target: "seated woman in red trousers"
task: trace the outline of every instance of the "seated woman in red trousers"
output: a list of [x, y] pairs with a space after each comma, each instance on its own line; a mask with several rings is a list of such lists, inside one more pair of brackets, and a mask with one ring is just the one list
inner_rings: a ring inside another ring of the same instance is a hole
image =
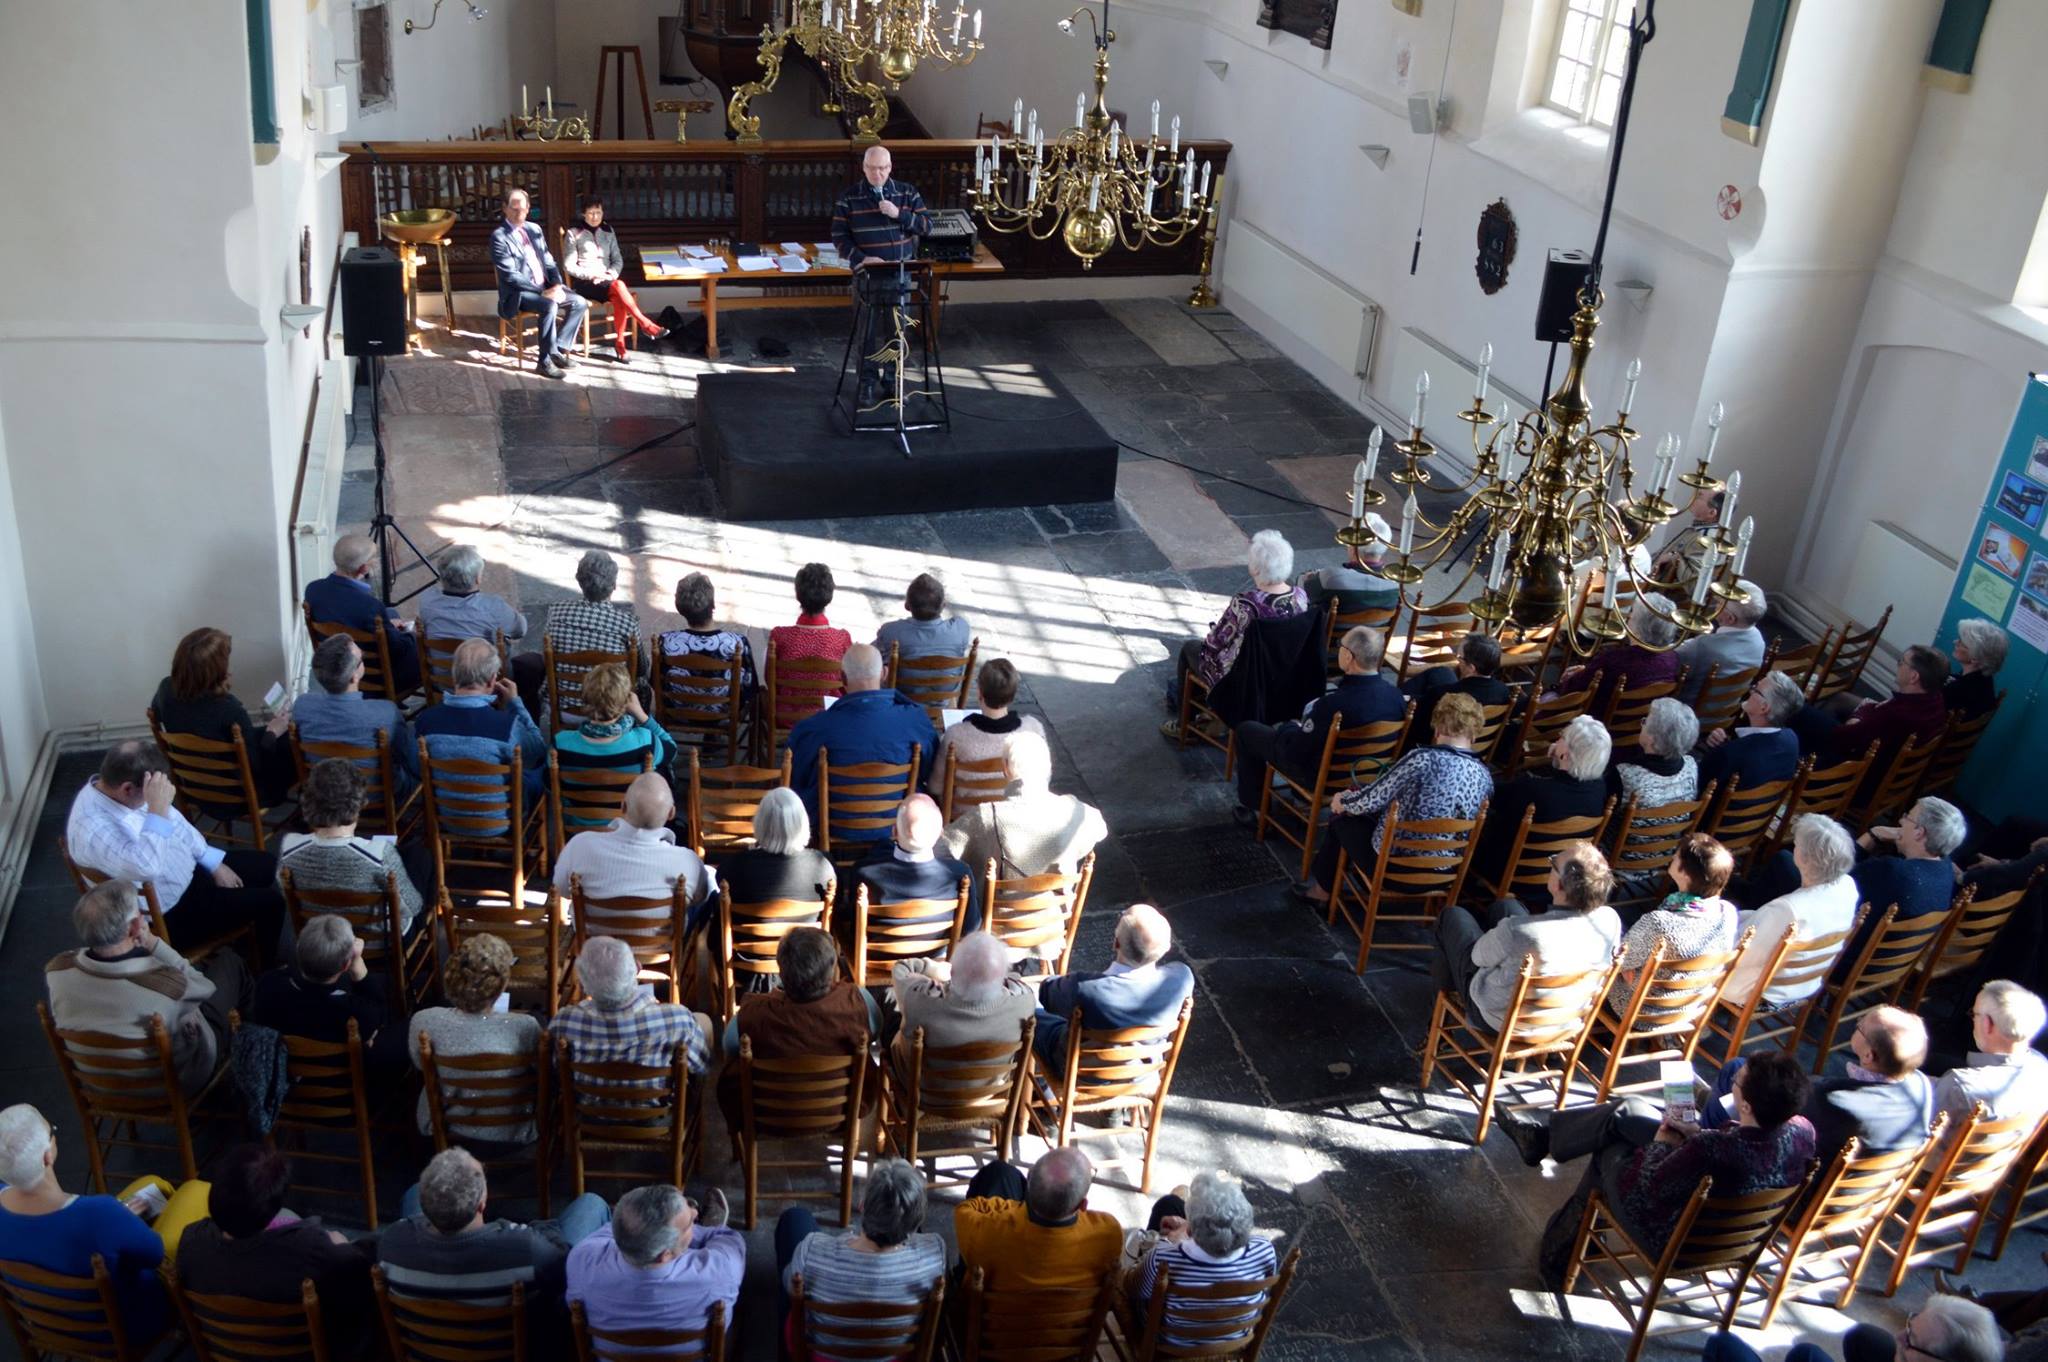
[[615, 231], [603, 223], [604, 206], [599, 196], [584, 196], [579, 203], [581, 222], [568, 227], [562, 261], [571, 289], [591, 302], [609, 302], [613, 306], [617, 359], [627, 359], [626, 333], [619, 314], [630, 315], [648, 340], [658, 340], [668, 333], [643, 312], [621, 277], [625, 263]]

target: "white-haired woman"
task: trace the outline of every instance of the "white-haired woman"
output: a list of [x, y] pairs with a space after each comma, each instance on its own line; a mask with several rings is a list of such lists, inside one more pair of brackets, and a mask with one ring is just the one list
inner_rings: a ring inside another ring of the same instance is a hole
[[[765, 794], [753, 817], [754, 846], [716, 859], [718, 874], [736, 907], [782, 900], [796, 900], [815, 903], [831, 901], [836, 889], [836, 872], [828, 855], [810, 847], [810, 823], [800, 797], [788, 787], [778, 787]], [[778, 976], [771, 974], [738, 974], [744, 992], [770, 992], [778, 986]]]
[[1944, 708], [1950, 716], [1966, 720], [1977, 718], [1995, 707], [1998, 698], [1995, 678], [2007, 656], [2009, 639], [2004, 631], [1986, 619], [1972, 618], [1960, 622], [1953, 656], [1960, 673], [1948, 680], [1943, 691]]
[[1588, 710], [1599, 710], [1618, 686], [1634, 689], [1677, 680], [1682, 666], [1674, 647], [1678, 640], [1674, 603], [1660, 594], [1648, 593], [1638, 596], [1628, 615], [1628, 636], [1597, 653], [1583, 665], [1569, 670], [1559, 679], [1556, 694], [1588, 692]]
[[1057, 795], [1050, 790], [1053, 761], [1049, 746], [1040, 734], [1023, 730], [1012, 736], [1005, 759], [1009, 781], [1003, 800], [971, 805], [947, 826], [940, 850], [963, 863], [978, 875], [994, 859], [1002, 878], [1027, 877], [1053, 872], [1072, 873], [1108, 832], [1100, 812], [1074, 795]]
[[1622, 803], [1632, 798], [1638, 811], [1696, 798], [1699, 787], [1697, 764], [1691, 752], [1698, 738], [1699, 726], [1695, 712], [1674, 698], [1664, 697], [1653, 702], [1642, 726], [1639, 749], [1608, 767], [1607, 778], [1608, 790]]
[[[1230, 671], [1254, 620], [1287, 618], [1304, 612], [1310, 603], [1303, 588], [1290, 584], [1295, 554], [1287, 539], [1277, 531], [1263, 530], [1251, 538], [1247, 564], [1253, 586], [1236, 594], [1204, 639], [1184, 641], [1179, 651], [1176, 677], [1166, 696], [1169, 708], [1178, 712], [1184, 680], [1190, 673], [1212, 687]], [[1163, 724], [1162, 733], [1171, 740], [1179, 738], [1178, 718]]]
[[[1524, 816], [1530, 814], [1535, 825], [1601, 815], [1609, 800], [1606, 772], [1612, 752], [1612, 738], [1605, 726], [1590, 715], [1579, 715], [1564, 728], [1550, 746], [1548, 767], [1526, 771], [1502, 787], [1490, 808], [1475, 856], [1475, 871], [1498, 884]], [[1529, 901], [1530, 910], [1540, 912], [1546, 904]]]
[[[1856, 844], [1842, 824], [1821, 814], [1802, 814], [1794, 822], [1792, 857], [1800, 886], [1738, 917], [1737, 933], [1754, 926], [1755, 934], [1739, 959], [1723, 997], [1733, 1006], [1741, 1007], [1767, 982], [1762, 976], [1776, 948], [1789, 932], [1801, 942], [1850, 931], [1862, 896], [1852, 874], [1856, 861]], [[1803, 983], [1765, 987], [1764, 1004], [1773, 1011], [1803, 1002], [1821, 987], [1818, 976]]]
[[[1253, 1233], [1253, 1211], [1240, 1184], [1218, 1171], [1198, 1172], [1184, 1198], [1170, 1194], [1154, 1204], [1149, 1228], [1160, 1236], [1128, 1282], [1138, 1315], [1142, 1318], [1162, 1284], [1166, 1293], [1160, 1341], [1169, 1346], [1191, 1348], [1215, 1345], [1228, 1340], [1206, 1332], [1196, 1338], [1185, 1331], [1194, 1323], [1213, 1324], [1213, 1306], [1203, 1301], [1186, 1302], [1182, 1290], [1266, 1279], [1277, 1275], [1277, 1256], [1271, 1240]], [[1241, 1338], [1250, 1334], [1266, 1296], [1261, 1292], [1244, 1298], [1242, 1329], [1228, 1337]]]

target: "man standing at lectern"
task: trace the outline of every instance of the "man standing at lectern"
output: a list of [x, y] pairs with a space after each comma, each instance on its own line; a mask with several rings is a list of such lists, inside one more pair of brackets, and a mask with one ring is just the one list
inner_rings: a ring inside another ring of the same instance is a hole
[[555, 259], [548, 250], [544, 232], [528, 220], [530, 200], [526, 190], [514, 188], [504, 196], [502, 220], [492, 229], [490, 251], [498, 282], [498, 315], [517, 326], [519, 313], [538, 314], [536, 373], [557, 379], [575, 362], [571, 351], [589, 303], [569, 288]]
[[883, 321], [888, 302], [905, 301], [888, 290], [862, 295], [859, 272], [881, 265], [916, 259], [916, 238], [931, 231], [931, 218], [917, 189], [891, 178], [892, 158], [888, 148], [878, 145], [868, 148], [862, 163], [863, 183], [853, 186], [838, 200], [830, 226], [833, 246], [856, 273], [856, 298], [864, 297], [879, 305], [869, 306], [865, 331], [862, 338], [858, 406], [864, 410], [876, 404], [878, 382], [884, 379], [881, 366], [872, 357], [894, 333]]

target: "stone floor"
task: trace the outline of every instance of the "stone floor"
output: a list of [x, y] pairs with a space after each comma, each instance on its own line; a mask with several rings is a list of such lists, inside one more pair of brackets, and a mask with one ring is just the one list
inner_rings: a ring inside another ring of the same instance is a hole
[[[1575, 1170], [1529, 1171], [1498, 1132], [1474, 1149], [1470, 1108], [1442, 1087], [1424, 1096], [1415, 1087], [1431, 991], [1418, 956], [1379, 953], [1363, 978], [1351, 970], [1356, 941], [1288, 899], [1289, 865], [1232, 823], [1218, 759], [1175, 750], [1156, 734], [1171, 652], [1243, 584], [1247, 536], [1268, 527], [1288, 534], [1302, 568], [1336, 562], [1334, 512], [1371, 425], [1227, 313], [1150, 301], [954, 307], [947, 319], [949, 382], [958, 403], [1035, 366], [1050, 370], [1126, 447], [1114, 503], [744, 526], [722, 521], [689, 439], [695, 375], [760, 362], [830, 368], [843, 341], [844, 312], [733, 313], [725, 328], [726, 362], [643, 355], [624, 368], [594, 359], [554, 384], [491, 357], [481, 320], [428, 334], [432, 353], [390, 365], [383, 409], [396, 512], [424, 549], [472, 542], [492, 563], [489, 582], [529, 611], [572, 593], [575, 555], [593, 544], [622, 555], [621, 589], [656, 627], [668, 627], [674, 583], [692, 569], [713, 576], [723, 616], [758, 632], [791, 616], [793, 568], [815, 558], [832, 564], [840, 585], [830, 616], [862, 638], [898, 611], [902, 586], [920, 570], [938, 570], [988, 656], [1012, 657], [1055, 741], [1058, 786], [1096, 802], [1111, 824], [1076, 959], [1106, 961], [1115, 912], [1139, 898], [1164, 908], [1198, 980], [1195, 1017], [1170, 1103], [1155, 1191], [1214, 1165], [1246, 1179], [1262, 1231], [1305, 1253], [1265, 1355], [1275, 1359], [1619, 1358], [1615, 1317], [1595, 1300], [1544, 1294], [1533, 1266], [1537, 1229], [1568, 1193]], [[62, 800], [49, 809], [0, 963], [15, 995], [8, 1097], [35, 1101], [59, 1124], [65, 1174], [76, 1187], [83, 1168], [70, 1101], [23, 1018], [38, 964], [66, 944], [69, 894], [55, 850]], [[2033, 1284], [2041, 1237], [2022, 1231], [1999, 1264], [1973, 1264], [1972, 1282]], [[1832, 1338], [1846, 1322], [1830, 1310], [1794, 1305], [1758, 1343], [1775, 1352], [1806, 1329]], [[771, 1258], [765, 1220], [756, 1234], [746, 1316], [763, 1325]], [[361, 422], [343, 519], [367, 517], [367, 422]], [[1099, 1185], [1092, 1204], [1140, 1221], [1150, 1200], [1128, 1187]], [[1651, 1344], [1646, 1357], [1696, 1356], [1701, 1334]], [[1875, 1296], [1855, 1302], [1856, 1316], [1896, 1324], [1900, 1308]], [[733, 1171], [714, 1133], [707, 1172], [731, 1187]], [[90, 762], [70, 759], [55, 788], [74, 789]], [[755, 359], [770, 337], [790, 346], [788, 358]], [[938, 1192], [934, 1220], [946, 1228], [954, 1191]], [[1899, 1298], [1916, 1304], [1928, 1288], [1921, 1272]], [[746, 1355], [770, 1356], [760, 1327]]]

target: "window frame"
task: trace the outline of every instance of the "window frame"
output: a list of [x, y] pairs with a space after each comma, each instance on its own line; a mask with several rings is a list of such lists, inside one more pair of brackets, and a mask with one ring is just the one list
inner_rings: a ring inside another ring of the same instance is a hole
[[1553, 27], [1542, 77], [1542, 95], [1537, 105], [1571, 121], [1573, 125], [1605, 134], [1612, 133], [1612, 122], [1598, 121], [1599, 90], [1612, 49], [1617, 42], [1627, 44], [1635, 0], [1593, 0], [1600, 5], [1600, 35], [1590, 64], [1584, 111], [1578, 111], [1552, 97], [1560, 66], [1567, 62], [1575, 66], [1583, 65], [1576, 56], [1568, 56], [1563, 49], [1566, 26], [1575, 13], [1570, 0], [1559, 0], [1556, 21]]

